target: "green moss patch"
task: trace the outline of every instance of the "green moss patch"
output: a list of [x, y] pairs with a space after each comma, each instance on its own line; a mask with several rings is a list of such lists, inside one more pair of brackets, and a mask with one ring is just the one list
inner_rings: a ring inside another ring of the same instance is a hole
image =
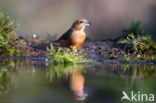
[[85, 63], [92, 62], [86, 59], [85, 58], [85, 54], [81, 52], [78, 52], [76, 48], [75, 47], [71, 47], [69, 50], [69, 48], [65, 48], [59, 47], [57, 48], [52, 45], [51, 44], [49, 48], [47, 48], [47, 51], [52, 55], [48, 57], [50, 58], [49, 59], [51, 63], [60, 63], [64, 64], [73, 63]]

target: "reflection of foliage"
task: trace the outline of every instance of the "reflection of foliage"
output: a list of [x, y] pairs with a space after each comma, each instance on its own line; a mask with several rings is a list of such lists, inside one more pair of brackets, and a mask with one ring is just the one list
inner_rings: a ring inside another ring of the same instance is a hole
[[62, 78], [68, 78], [74, 71], [78, 70], [83, 71], [84, 69], [84, 65], [79, 65], [81, 64], [77, 65], [65, 65], [61, 64], [55, 65], [52, 64], [48, 66], [51, 68], [48, 70], [46, 74], [46, 78], [49, 79], [50, 82], [54, 82], [52, 81], [57, 78], [57, 79]]
[[145, 64], [139, 65], [140, 64], [133, 65], [129, 64], [126, 64], [122, 65], [122, 68], [124, 69], [125, 73], [128, 73], [128, 75], [136, 78], [144, 78], [150, 76], [154, 73], [156, 72], [155, 66]]
[[7, 84], [9, 80], [9, 71], [6, 69], [1, 69], [0, 72], [0, 94], [3, 94], [8, 92], [7, 85]]
[[14, 83], [15, 82], [13, 76], [11, 76], [12, 70], [14, 70], [18, 64], [19, 65], [21, 62], [18, 60], [2, 60], [4, 61], [0, 61], [0, 67], [1, 65], [0, 74], [0, 94], [4, 94], [9, 92], [9, 88], [10, 84]]
[[8, 80], [9, 73], [7, 69], [1, 69], [0, 74], [0, 84], [5, 84]]
[[11, 45], [12, 42], [17, 39], [16, 33], [14, 32], [16, 27], [15, 23], [10, 19], [11, 18], [1, 12], [0, 13], [0, 54], [6, 55], [8, 56], [12, 56], [17, 54], [17, 56], [20, 52], [20, 50], [16, 47]]
[[121, 68], [124, 70], [124, 75], [122, 75], [120, 76], [127, 79], [126, 82], [127, 86], [132, 88], [129, 88], [129, 89], [138, 91], [138, 90], [140, 86], [140, 82], [144, 79], [148, 77], [153, 75], [153, 73], [154, 75], [156, 71], [155, 66], [144, 64], [139, 64], [141, 65], [137, 64], [123, 64]]
[[9, 68], [9, 70], [13, 69], [17, 66], [15, 65], [19, 65], [22, 61], [18, 60], [2, 60], [1, 62], [0, 60], [0, 65], [2, 65], [4, 67]]
[[61, 63], [65, 64], [70, 63], [76, 63], [89, 62], [89, 60], [87, 60], [84, 58], [84, 54], [76, 51], [74, 51], [75, 50], [77, 49], [73, 47], [73, 49], [72, 47], [73, 51], [71, 51], [71, 50], [67, 48], [63, 48], [59, 47], [58, 49], [51, 45], [50, 48], [47, 48], [48, 52], [53, 56], [49, 58], [52, 63]]

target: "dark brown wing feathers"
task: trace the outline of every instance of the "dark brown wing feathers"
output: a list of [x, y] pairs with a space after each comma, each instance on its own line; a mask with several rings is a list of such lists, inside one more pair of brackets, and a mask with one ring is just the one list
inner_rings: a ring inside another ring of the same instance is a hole
[[62, 35], [58, 40], [58, 41], [62, 40], [66, 40], [69, 39], [72, 31], [70, 28], [69, 30]]

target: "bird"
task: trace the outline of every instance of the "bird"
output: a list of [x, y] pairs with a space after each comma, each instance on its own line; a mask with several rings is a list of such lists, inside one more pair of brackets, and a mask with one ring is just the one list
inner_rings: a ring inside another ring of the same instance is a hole
[[83, 18], [80, 18], [76, 20], [75, 21], [67, 32], [66, 32], [57, 40], [60, 44], [62, 47], [66, 47], [75, 46], [77, 48], [81, 47], [83, 44], [86, 38], [87, 33], [86, 35], [85, 30], [86, 26], [90, 26], [91, 25], [90, 21], [89, 23], [88, 20]]

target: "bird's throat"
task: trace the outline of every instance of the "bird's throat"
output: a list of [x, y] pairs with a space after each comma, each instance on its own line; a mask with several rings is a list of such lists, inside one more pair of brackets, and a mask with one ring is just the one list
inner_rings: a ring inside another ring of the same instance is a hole
[[75, 31], [84, 31], [85, 27], [83, 26], [79, 26], [72, 29]]

